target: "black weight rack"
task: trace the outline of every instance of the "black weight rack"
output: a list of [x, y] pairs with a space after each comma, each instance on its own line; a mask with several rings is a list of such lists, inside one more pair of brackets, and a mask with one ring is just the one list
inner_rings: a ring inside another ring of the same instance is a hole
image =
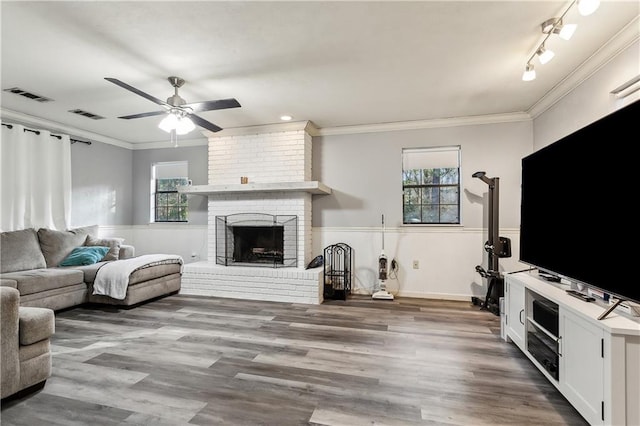
[[352, 248], [343, 242], [328, 246], [324, 250], [324, 298], [329, 299], [346, 300], [347, 296], [351, 293], [352, 285], [353, 261], [352, 252]]

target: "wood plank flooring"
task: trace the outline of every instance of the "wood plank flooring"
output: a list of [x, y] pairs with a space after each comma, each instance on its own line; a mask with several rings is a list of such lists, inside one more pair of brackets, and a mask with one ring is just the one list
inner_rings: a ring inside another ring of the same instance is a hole
[[322, 306], [174, 295], [127, 310], [109, 307], [85, 306], [56, 313], [56, 332], [52, 340], [53, 374], [42, 390], [20, 399], [4, 402], [0, 413], [1, 425], [170, 425], [431, 425], [584, 425], [588, 424], [515, 346], [499, 339], [499, 318], [469, 303], [401, 298], [391, 301], [373, 301], [370, 297], [354, 296], [345, 301], [327, 301]]

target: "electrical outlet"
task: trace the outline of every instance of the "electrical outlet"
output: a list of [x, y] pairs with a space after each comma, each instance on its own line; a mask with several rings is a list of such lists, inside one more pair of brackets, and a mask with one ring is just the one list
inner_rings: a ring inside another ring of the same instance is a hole
[[417, 260], [413, 260], [413, 269], [419, 269], [419, 261]]

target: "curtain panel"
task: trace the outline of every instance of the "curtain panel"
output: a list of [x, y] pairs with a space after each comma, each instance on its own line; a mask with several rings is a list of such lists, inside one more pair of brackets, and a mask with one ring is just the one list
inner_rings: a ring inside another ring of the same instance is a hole
[[0, 142], [0, 198], [1, 202], [0, 213], [0, 230], [5, 231], [17, 230], [32, 227], [37, 228], [44, 227], [61, 230], [67, 229], [70, 221], [71, 201], [71, 143], [69, 135], [51, 136], [51, 132], [44, 130], [33, 131], [25, 130], [25, 126], [13, 124], [11, 128], [3, 125]]

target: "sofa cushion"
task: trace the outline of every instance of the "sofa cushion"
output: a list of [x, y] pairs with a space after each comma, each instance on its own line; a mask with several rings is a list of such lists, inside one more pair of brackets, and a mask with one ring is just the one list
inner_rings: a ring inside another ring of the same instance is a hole
[[167, 264], [162, 264], [140, 268], [132, 272], [129, 278], [129, 284], [130, 286], [147, 281], [181, 272], [181, 263], [169, 263]]
[[102, 260], [110, 249], [109, 247], [97, 246], [83, 246], [74, 248], [70, 254], [58, 265], [61, 266], [72, 266], [89, 265], [94, 264]]
[[86, 283], [92, 283], [95, 279], [98, 269], [106, 263], [102, 261], [91, 265], [85, 265], [74, 267], [72, 268], [75, 270], [83, 271], [84, 277], [83, 281]]
[[22, 230], [3, 232], [0, 235], [0, 273], [42, 268], [46, 267], [45, 258], [41, 250], [37, 234], [35, 229], [30, 228]]
[[88, 235], [95, 235], [98, 231], [98, 224], [90, 226], [72, 229], [65, 231], [60, 231], [43, 228], [38, 229], [38, 237], [41, 249], [46, 262], [46, 267], [54, 267], [59, 265], [72, 251], [76, 247], [83, 246]]
[[78, 284], [83, 282], [83, 271], [72, 269], [50, 268], [44, 269], [37, 269], [26, 271], [20, 271], [3, 274], [3, 278], [17, 281], [17, 288], [21, 295], [25, 295]]
[[125, 239], [119, 238], [97, 238], [91, 235], [88, 235], [85, 241], [85, 246], [104, 246], [109, 247], [109, 252], [100, 260], [105, 261], [109, 261], [118, 260], [121, 246]]
[[46, 308], [24, 307], [19, 307], [19, 339], [20, 345], [29, 345], [51, 337], [55, 331], [55, 319], [53, 310]]

